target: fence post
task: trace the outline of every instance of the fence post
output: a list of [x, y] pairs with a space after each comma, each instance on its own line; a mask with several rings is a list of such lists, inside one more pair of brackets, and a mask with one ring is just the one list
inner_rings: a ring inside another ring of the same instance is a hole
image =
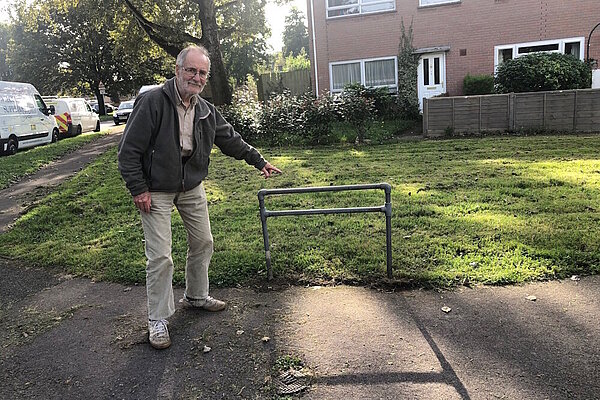
[[479, 96], [479, 116], [478, 133], [481, 134], [482, 126], [482, 96]]
[[574, 100], [573, 119], [573, 131], [576, 132], [577, 132], [577, 116], [578, 106], [577, 102], [578, 98], [578, 90], [575, 90], [574, 93]]
[[509, 131], [513, 132], [516, 131], [516, 108], [515, 106], [516, 96], [514, 93], [510, 93], [509, 95], [508, 93], [509, 107]]
[[546, 127], [547, 105], [547, 93], [544, 93], [543, 96], [543, 101], [542, 120], [542, 127], [545, 131]]
[[425, 136], [428, 136], [428, 119], [429, 115], [428, 110], [428, 99], [424, 97], [423, 100], [423, 132]]

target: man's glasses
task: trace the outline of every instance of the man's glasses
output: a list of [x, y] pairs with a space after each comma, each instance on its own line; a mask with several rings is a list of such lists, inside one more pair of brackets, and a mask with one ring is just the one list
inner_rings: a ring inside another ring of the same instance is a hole
[[185, 73], [189, 78], [193, 78], [197, 73], [200, 78], [207, 78], [208, 74], [208, 72], [207, 71], [199, 70], [195, 68], [191, 67], [181, 67]]

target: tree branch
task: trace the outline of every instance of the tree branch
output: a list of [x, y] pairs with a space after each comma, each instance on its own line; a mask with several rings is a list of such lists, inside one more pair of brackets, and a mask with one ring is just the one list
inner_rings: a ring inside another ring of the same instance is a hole
[[199, 44], [203, 44], [202, 38], [198, 38], [182, 31], [178, 31], [172, 28], [163, 26], [155, 23], [145, 18], [139, 10], [128, 0], [123, 0], [134, 16], [140, 26], [148, 35], [152, 41], [153, 41], [173, 57], [176, 57], [187, 41], [188, 42]]

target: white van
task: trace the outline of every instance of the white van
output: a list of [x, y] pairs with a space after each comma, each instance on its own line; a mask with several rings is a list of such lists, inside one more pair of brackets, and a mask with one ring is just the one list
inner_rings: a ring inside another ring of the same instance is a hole
[[80, 98], [45, 97], [48, 104], [55, 107], [55, 116], [60, 132], [61, 136], [72, 136], [81, 134], [82, 132], [95, 131], [100, 131], [100, 125], [99, 116], [92, 109], [90, 105], [85, 99]]
[[47, 107], [39, 93], [32, 84], [26, 83], [0, 81], [0, 149], [3, 154], [15, 154], [19, 148], [26, 148], [57, 141], [59, 132], [55, 118], [51, 115], [55, 112], [53, 107]]

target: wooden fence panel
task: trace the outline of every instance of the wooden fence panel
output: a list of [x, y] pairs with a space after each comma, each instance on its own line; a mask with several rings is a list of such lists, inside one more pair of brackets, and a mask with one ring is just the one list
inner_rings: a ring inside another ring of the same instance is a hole
[[506, 129], [509, 125], [510, 112], [509, 95], [492, 95], [490, 96], [480, 96], [481, 102], [481, 131], [501, 131]]
[[521, 93], [515, 93], [499, 95], [467, 96], [424, 99], [424, 108], [423, 131], [425, 135], [437, 135], [450, 132], [465, 133], [497, 132], [534, 129], [555, 131], [600, 132], [600, 89], [582, 89], [579, 90]]
[[430, 115], [428, 119], [428, 129], [441, 133], [445, 132], [448, 128], [453, 126], [453, 113], [452, 115], [453, 109], [452, 100], [449, 98], [440, 98], [438, 101], [429, 103], [428, 111]]
[[297, 70], [297, 71], [265, 73], [260, 76], [257, 84], [258, 96], [260, 101], [266, 101], [272, 93], [280, 93], [285, 89], [289, 90], [294, 95], [300, 95], [312, 91], [310, 74], [310, 70]]
[[546, 101], [544, 127], [546, 129], [565, 131], [574, 131], [574, 114], [575, 110], [574, 105], [576, 91], [565, 91], [563, 92], [550, 92], [546, 94]]
[[480, 100], [478, 96], [473, 97], [469, 96], [470, 97], [456, 98], [454, 104], [454, 125], [453, 127], [455, 131], [466, 132], [476, 132], [480, 130], [480, 121], [479, 117], [480, 109]]
[[523, 130], [532, 129], [543, 126], [543, 119], [544, 105], [543, 96], [540, 96], [536, 93], [518, 93], [514, 97], [515, 104], [514, 108], [515, 116], [514, 122], [516, 130]]
[[577, 91], [577, 105], [575, 117], [577, 131], [585, 132], [600, 131], [600, 90]]

